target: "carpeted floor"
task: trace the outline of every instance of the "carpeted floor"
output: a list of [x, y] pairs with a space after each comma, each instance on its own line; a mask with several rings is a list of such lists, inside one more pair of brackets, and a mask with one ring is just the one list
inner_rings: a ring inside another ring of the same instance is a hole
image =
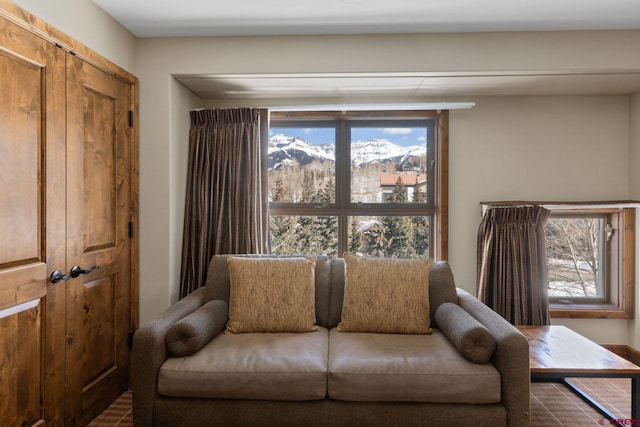
[[100, 415], [89, 424], [90, 427], [133, 427], [132, 408], [132, 395], [131, 391], [128, 391], [123, 394], [114, 402]]
[[[562, 384], [550, 383], [531, 383], [531, 427], [548, 426], [587, 426], [610, 425], [609, 420], [603, 420], [603, 416], [585, 402], [573, 392]], [[630, 418], [631, 410], [631, 381], [627, 379], [611, 379], [589, 378], [587, 379], [573, 379], [573, 383], [589, 394], [616, 417], [623, 419]]]
[[[552, 426], [584, 426], [611, 425], [596, 410], [592, 408], [565, 386], [553, 383], [532, 383], [531, 390], [531, 427]], [[629, 379], [574, 379], [573, 382], [587, 392], [616, 416], [620, 418], [630, 418], [630, 395], [631, 385]], [[90, 427], [133, 427], [131, 407], [131, 392], [126, 392], [98, 417], [90, 423]]]

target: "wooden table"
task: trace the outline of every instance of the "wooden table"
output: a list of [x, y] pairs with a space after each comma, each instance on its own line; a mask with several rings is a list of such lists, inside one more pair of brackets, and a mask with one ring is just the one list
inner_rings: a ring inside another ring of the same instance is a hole
[[632, 363], [566, 327], [565, 326], [516, 326], [529, 340], [531, 381], [547, 381], [563, 383], [606, 417], [621, 426], [628, 424], [612, 414], [605, 408], [567, 378], [590, 377], [610, 378], [621, 377], [631, 379], [631, 420], [635, 423], [640, 423], [640, 396], [638, 392], [640, 384], [640, 367]]

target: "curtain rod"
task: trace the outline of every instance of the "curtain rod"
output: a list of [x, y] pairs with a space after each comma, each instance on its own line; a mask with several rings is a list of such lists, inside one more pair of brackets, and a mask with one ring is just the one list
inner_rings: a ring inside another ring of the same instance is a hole
[[544, 201], [484, 201], [480, 202], [483, 216], [487, 209], [499, 207], [504, 208], [513, 207], [538, 206], [551, 209], [574, 209], [597, 208], [614, 208], [618, 209], [627, 208], [640, 208], [640, 201], [632, 200], [622, 200], [614, 201], [590, 201], [570, 202], [562, 201], [558, 202]]
[[570, 207], [591, 206], [598, 206], [635, 207], [640, 207], [640, 201], [634, 200], [617, 200], [595, 201], [533, 201], [516, 200], [512, 201], [481, 201], [479, 204], [494, 207], [525, 206], [530, 206], [537, 205], [541, 206], [560, 207], [566, 206]]
[[540, 205], [542, 204], [537, 202], [515, 201], [504, 201], [506, 202], [499, 201], [494, 202], [480, 202], [481, 206], [496, 207], [514, 207], [533, 206]]
[[[470, 109], [476, 106], [476, 102], [430, 102], [428, 103], [395, 103], [391, 104], [387, 103], [375, 104], [377, 103], [367, 104], [325, 104], [280, 106], [260, 107], [265, 108], [272, 112], [291, 112], [324, 111], [338, 111], [342, 112], [353, 111], [402, 111], [435, 110], [439, 111], [446, 110], [453, 110]], [[191, 111], [196, 111], [205, 110], [211, 108], [195, 108]], [[230, 108], [240, 108], [238, 107], [227, 107]], [[247, 107], [251, 109], [256, 107]]]
[[341, 104], [319, 105], [278, 106], [270, 107], [268, 109], [275, 112], [286, 111], [354, 111], [365, 110], [372, 111], [395, 110], [447, 110], [470, 109], [476, 105], [475, 102], [430, 102], [426, 103], [418, 103], [370, 104]]

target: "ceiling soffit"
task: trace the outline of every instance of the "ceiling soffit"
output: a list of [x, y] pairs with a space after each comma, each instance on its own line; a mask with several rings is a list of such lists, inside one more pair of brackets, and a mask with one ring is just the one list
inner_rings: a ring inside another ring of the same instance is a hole
[[394, 96], [399, 98], [428, 97], [539, 95], [628, 95], [640, 93], [640, 72], [612, 72], [603, 73], [582, 73], [574, 72], [529, 74], [525, 73], [493, 74], [488, 73], [388, 74], [277, 74], [235, 75], [174, 75], [179, 82], [203, 99], [261, 99], [357, 96], [368, 97]]

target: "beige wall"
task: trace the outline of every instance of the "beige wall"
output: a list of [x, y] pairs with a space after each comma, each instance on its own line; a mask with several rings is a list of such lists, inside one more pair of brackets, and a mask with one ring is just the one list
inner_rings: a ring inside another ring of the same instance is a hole
[[630, 106], [629, 123], [629, 136], [630, 144], [629, 167], [629, 197], [635, 200], [640, 200], [640, 93], [631, 96], [629, 102]]
[[[450, 119], [450, 258], [456, 279], [462, 287], [475, 291], [476, 239], [480, 216], [480, 202], [495, 200], [544, 200], [548, 201], [613, 200], [626, 198], [628, 182], [627, 173], [628, 139], [627, 133], [628, 97], [576, 97], [507, 97], [478, 99], [476, 108], [466, 111], [452, 112]], [[564, 324], [602, 343], [612, 344], [627, 343], [629, 322], [625, 320], [552, 319], [552, 324]]]
[[[171, 241], [169, 259], [169, 277], [171, 277], [171, 283], [179, 283], [182, 253], [182, 239], [183, 233], [182, 226], [184, 219], [186, 184], [188, 160], [188, 138], [190, 127], [190, 116], [189, 112], [201, 106], [201, 100], [177, 81], [171, 80], [172, 112], [170, 126], [170, 131], [173, 141], [178, 141], [171, 146], [169, 169], [174, 179], [170, 179], [170, 224], [175, 225], [170, 227], [171, 233], [170, 237]], [[174, 286], [169, 289], [169, 302], [175, 302], [179, 297], [179, 288]]]
[[132, 34], [91, 1], [86, 0], [12, 0], [12, 2], [108, 59], [127, 71], [135, 75], [136, 39]]
[[[629, 102], [629, 185], [629, 198], [633, 200], [640, 200], [640, 93], [630, 97]], [[640, 316], [640, 287], [637, 286], [635, 297], [635, 311], [636, 321], [632, 323], [629, 329], [629, 345], [637, 349], [640, 349], [640, 319], [637, 318]], [[636, 213], [636, 283], [640, 283], [640, 208]]]
[[[157, 74], [140, 80], [140, 93], [152, 104], [161, 102], [168, 107], [168, 111], [160, 111], [147, 107], [140, 106], [141, 139], [140, 144], [140, 308], [141, 323], [147, 320], [178, 300], [180, 267], [182, 248], [182, 233], [188, 152], [188, 138], [190, 122], [189, 111], [199, 107], [201, 100], [168, 75]], [[164, 100], [154, 98], [159, 94], [168, 97]], [[144, 123], [155, 124], [144, 127]]]
[[[145, 63], [138, 62], [140, 66], [153, 65], [157, 72], [182, 73], [250, 73], [342, 72], [385, 73], [396, 72], [519, 71], [580, 70], [603, 71], [640, 69], [640, 58], [635, 54], [640, 41], [640, 31], [615, 31], [585, 32], [569, 32], [477, 33], [443, 34], [327, 36], [158, 38], [140, 39], [138, 48], [145, 51]], [[155, 58], [156, 64], [145, 64]]]

